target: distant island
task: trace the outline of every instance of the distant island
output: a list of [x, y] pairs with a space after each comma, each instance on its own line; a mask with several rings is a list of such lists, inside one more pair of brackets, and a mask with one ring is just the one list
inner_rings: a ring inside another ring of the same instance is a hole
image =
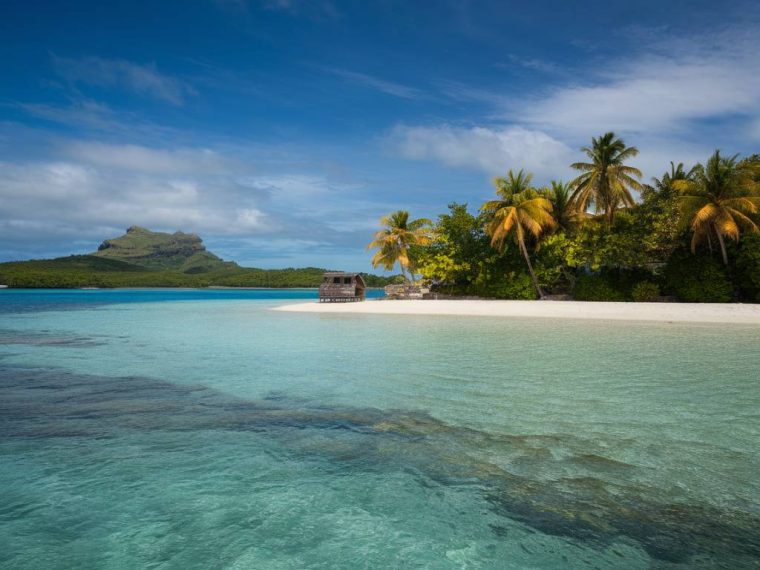
[[[245, 268], [234, 262], [224, 260], [206, 249], [200, 236], [179, 231], [174, 233], [155, 232], [138, 226], [132, 226], [120, 237], [104, 240], [96, 252], [85, 255], [74, 255], [59, 258], [0, 263], [0, 283], [12, 288], [147, 287], [317, 287], [322, 280], [325, 269], [315, 267], [275, 269]], [[363, 274], [368, 287], [381, 287], [398, 280], [398, 278]]]

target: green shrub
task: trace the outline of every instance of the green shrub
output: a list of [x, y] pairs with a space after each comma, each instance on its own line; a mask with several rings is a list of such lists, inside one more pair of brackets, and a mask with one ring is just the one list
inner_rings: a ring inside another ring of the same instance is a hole
[[665, 283], [668, 291], [677, 296], [679, 300], [686, 302], [709, 302], [718, 303], [731, 301], [733, 288], [723, 265], [712, 257], [697, 255], [681, 251], [673, 255], [669, 261], [664, 271]]
[[493, 286], [486, 292], [487, 296], [503, 299], [518, 300], [534, 300], [538, 297], [529, 275], [523, 273], [509, 272], [506, 276], [504, 282]]
[[736, 268], [738, 281], [744, 295], [747, 298], [754, 301], [760, 302], [760, 233], [746, 234], [742, 239], [741, 246], [736, 257]]
[[573, 295], [574, 299], [584, 301], [605, 301], [618, 302], [627, 300], [626, 292], [619, 286], [611, 276], [599, 273], [601, 274], [582, 274], [577, 277]]
[[643, 281], [638, 283], [633, 287], [632, 294], [633, 300], [639, 302], [652, 302], [657, 301], [660, 295], [660, 289], [658, 285], [650, 281]]

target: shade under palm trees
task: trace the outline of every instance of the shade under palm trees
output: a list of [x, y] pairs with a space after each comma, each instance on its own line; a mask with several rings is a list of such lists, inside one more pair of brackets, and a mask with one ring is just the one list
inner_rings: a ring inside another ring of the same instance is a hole
[[555, 226], [555, 221], [552, 215], [552, 203], [529, 186], [532, 175], [521, 170], [516, 175], [510, 170], [506, 178], [496, 178], [495, 182], [498, 199], [486, 202], [481, 207], [481, 211], [492, 218], [485, 228], [491, 238], [491, 246], [503, 250], [506, 241], [510, 236], [518, 246], [525, 259], [532, 282], [540, 299], [544, 296], [532, 265], [526, 243], [526, 239], [531, 238], [538, 239], [547, 230]]
[[432, 237], [430, 227], [432, 223], [429, 219], [422, 218], [409, 221], [409, 211], [399, 210], [381, 218], [380, 223], [384, 228], [375, 233], [373, 241], [368, 245], [366, 249], [378, 249], [371, 261], [374, 268], [381, 266], [386, 270], [392, 270], [397, 262], [399, 265], [405, 280], [407, 269], [413, 277], [415, 268], [413, 259], [410, 253], [410, 249], [415, 246], [423, 246], [431, 243]]
[[641, 190], [641, 185], [636, 178], [642, 178], [642, 174], [638, 169], [626, 165], [625, 161], [637, 155], [639, 150], [635, 147], [627, 147], [622, 139], [616, 137], [613, 132], [608, 132], [600, 137], [592, 139], [592, 145], [581, 149], [592, 162], [576, 162], [570, 167], [583, 172], [569, 184], [575, 189], [572, 196], [572, 205], [576, 212], [583, 213], [593, 204], [596, 212], [604, 214], [608, 225], [612, 225], [615, 210], [623, 206], [631, 207], [635, 204], [630, 190]]
[[757, 214], [760, 203], [760, 190], [758, 183], [754, 178], [755, 170], [751, 165], [738, 162], [737, 155], [723, 158], [717, 149], [705, 165], [698, 164], [693, 170], [692, 179], [684, 193], [680, 198], [685, 218], [689, 222], [692, 233], [691, 248], [694, 253], [699, 244], [706, 242], [712, 250], [712, 238], [717, 239], [724, 264], [729, 264], [725, 243], [725, 237], [737, 241], [743, 232], [756, 232], [760, 228], [750, 216]]

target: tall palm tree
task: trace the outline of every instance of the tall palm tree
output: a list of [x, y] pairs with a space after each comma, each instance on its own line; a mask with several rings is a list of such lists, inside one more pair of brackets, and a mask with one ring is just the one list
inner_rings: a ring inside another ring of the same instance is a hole
[[553, 180], [550, 187], [546, 187], [540, 191], [541, 195], [551, 202], [553, 217], [556, 223], [556, 227], [563, 230], [569, 230], [577, 223], [579, 216], [571, 206], [571, 190], [570, 185], [562, 182]]
[[399, 210], [380, 219], [380, 224], [385, 227], [374, 234], [374, 239], [367, 247], [367, 249], [378, 249], [371, 261], [374, 268], [381, 266], [386, 270], [392, 270], [397, 262], [406, 281], [407, 279], [405, 270], [409, 270], [410, 274], [414, 277], [414, 263], [410, 255], [410, 248], [414, 246], [422, 246], [430, 244], [432, 240], [432, 236], [430, 227], [432, 223], [429, 219], [423, 218], [409, 221], [409, 211]]
[[708, 245], [712, 250], [712, 237], [717, 238], [724, 264], [729, 264], [725, 244], [725, 237], [738, 241], [743, 232], [755, 232], [759, 230], [758, 225], [749, 217], [757, 213], [760, 202], [760, 185], [754, 178], [756, 168], [751, 165], [737, 162], [738, 154], [731, 157], [722, 157], [717, 149], [705, 165], [699, 164], [693, 169], [693, 177], [680, 200], [684, 215], [689, 222], [692, 233], [691, 248], [693, 253], [700, 243], [707, 241]]
[[592, 162], [578, 162], [571, 165], [572, 168], [583, 172], [569, 184], [575, 188], [572, 197], [573, 208], [579, 213], [584, 213], [592, 203], [597, 213], [603, 213], [609, 227], [613, 222], [615, 210], [622, 206], [632, 207], [635, 203], [630, 190], [641, 190], [641, 184], [635, 179], [643, 177], [640, 170], [624, 164], [626, 160], [636, 156], [638, 152], [637, 147], [627, 147], [622, 139], [616, 137], [613, 132], [609, 132], [598, 138], [592, 138], [592, 145], [581, 149]]
[[533, 175], [524, 173], [521, 169], [516, 177], [510, 169], [507, 178], [495, 178], [496, 191], [499, 199], [486, 202], [481, 207], [481, 211], [492, 218], [485, 228], [491, 237], [491, 246], [503, 251], [506, 239], [511, 235], [524, 257], [534, 286], [540, 299], [544, 296], [534, 271], [526, 244], [526, 237], [538, 238], [548, 229], [554, 227], [555, 221], [552, 215], [552, 205], [550, 201], [528, 185]]

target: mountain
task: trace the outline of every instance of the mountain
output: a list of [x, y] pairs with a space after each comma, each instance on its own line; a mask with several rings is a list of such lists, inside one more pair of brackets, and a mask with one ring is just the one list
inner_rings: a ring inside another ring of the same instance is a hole
[[[214, 286], [237, 287], [318, 287], [326, 270], [319, 268], [258, 269], [241, 267], [233, 262], [227, 262], [207, 250], [199, 236], [182, 232], [168, 233], [154, 232], [138, 226], [132, 226], [120, 237], [105, 240], [96, 251], [88, 255], [74, 255], [61, 258], [0, 263], [0, 283], [15, 288], [138, 287], [207, 287]], [[383, 287], [399, 278], [363, 274], [369, 287]]]
[[237, 264], [224, 261], [213, 253], [207, 251], [200, 237], [194, 234], [187, 234], [179, 231], [172, 234], [152, 231], [138, 226], [131, 226], [123, 236], [106, 240], [99, 246], [98, 251], [90, 255], [94, 256], [122, 261], [150, 269], [169, 269], [191, 274], [238, 268]]

